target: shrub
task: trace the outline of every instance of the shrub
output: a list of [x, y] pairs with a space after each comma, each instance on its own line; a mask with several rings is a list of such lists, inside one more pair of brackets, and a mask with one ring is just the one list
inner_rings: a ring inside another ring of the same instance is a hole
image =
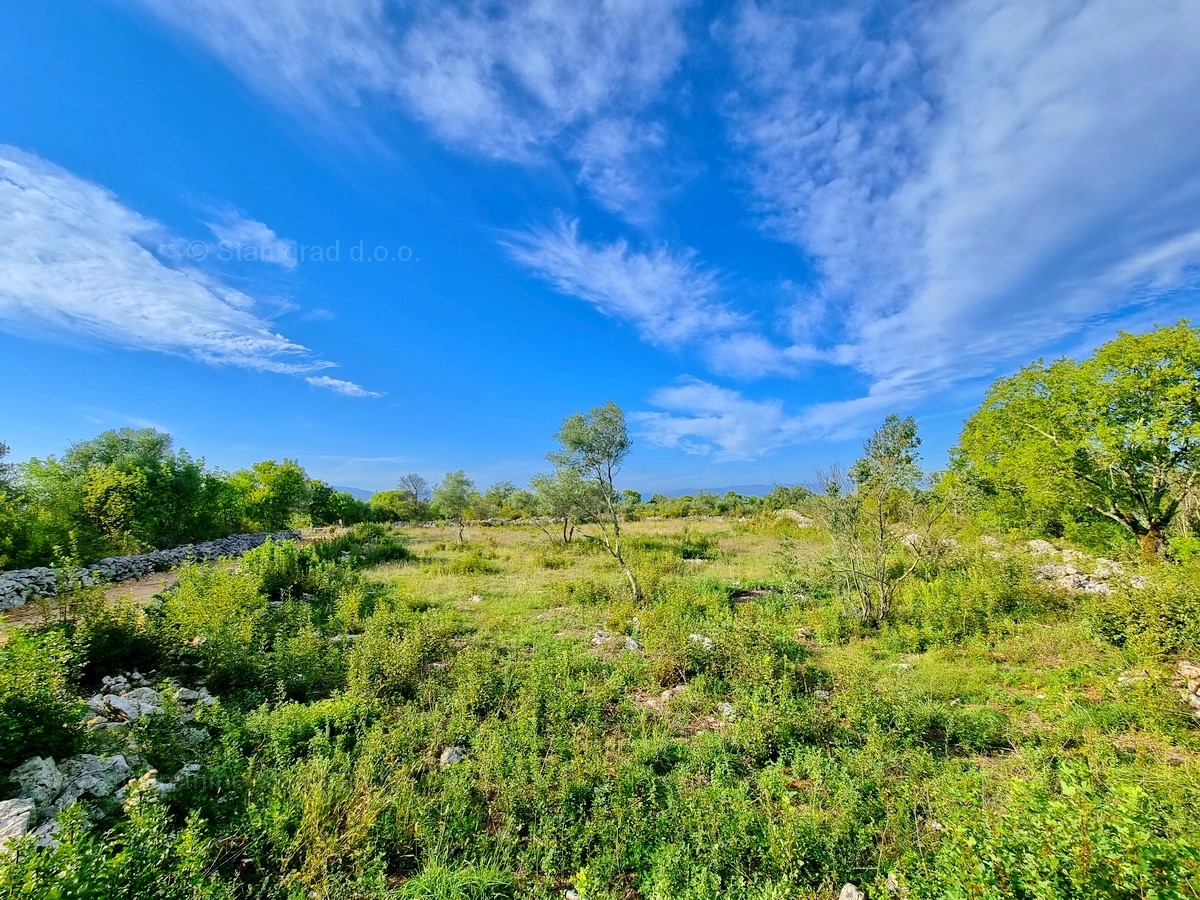
[[946, 836], [927, 868], [915, 872], [908, 883], [914, 898], [1072, 897], [1081, 900], [1140, 900], [1195, 897], [1200, 886], [1200, 842], [1190, 833], [1166, 833], [1145, 791], [1133, 784], [1099, 785], [1082, 769], [1072, 767], [1065, 770], [1057, 786], [1018, 783], [1007, 805], [998, 812], [972, 806], [969, 814], [947, 825]]
[[261, 637], [259, 629], [263, 625], [269, 608], [267, 599], [258, 590], [259, 578], [242, 576], [214, 566], [192, 565], [181, 570], [179, 580], [164, 602], [159, 614], [163, 630], [179, 644], [198, 654], [207, 669], [210, 686], [215, 690], [256, 688], [261, 672]]
[[480, 546], [471, 544], [465, 544], [448, 559], [436, 562], [433, 567], [438, 574], [451, 575], [496, 574], [500, 568], [493, 562], [494, 554], [485, 552]]
[[346, 561], [354, 568], [368, 567], [388, 562], [408, 560], [412, 555], [405, 544], [403, 536], [392, 526], [373, 523], [363, 523], [354, 526], [348, 532], [330, 540], [316, 541], [311, 548], [317, 559], [329, 562]]
[[68, 675], [73, 659], [65, 637], [59, 631], [50, 631], [34, 638], [18, 631], [0, 649], [0, 767], [6, 768], [14, 766], [35, 755], [69, 756], [78, 743], [81, 706], [71, 695]]
[[105, 675], [136, 670], [149, 671], [159, 667], [163, 658], [161, 645], [153, 633], [144, 614], [133, 603], [125, 602], [108, 606], [101, 596], [98, 601], [78, 608], [71, 635], [74, 653], [79, 665], [81, 681], [94, 684]]
[[1196, 595], [1200, 585], [1200, 559], [1186, 564], [1157, 567], [1151, 581], [1142, 588], [1133, 588], [1130, 584], [1116, 585], [1109, 594], [1089, 594], [1084, 602], [1084, 621], [1093, 634], [1119, 647], [1125, 647], [1153, 657], [1161, 657], [1188, 654], [1200, 651], [1200, 618], [1195, 613]]
[[239, 562], [240, 571], [257, 580], [257, 588], [273, 600], [309, 592], [309, 572], [312, 560], [310, 555], [291, 541], [277, 542], [269, 539], [264, 543], [245, 554]]

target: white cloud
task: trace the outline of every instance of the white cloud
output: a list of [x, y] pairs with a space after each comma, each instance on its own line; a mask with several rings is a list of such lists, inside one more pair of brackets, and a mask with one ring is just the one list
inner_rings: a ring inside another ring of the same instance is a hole
[[617, 149], [603, 134], [652, 102], [678, 66], [686, 45], [680, 20], [686, 1], [574, 3], [567, 0], [527, 0], [502, 5], [426, 0], [406, 4], [378, 0], [140, 0], [158, 17], [193, 36], [274, 102], [326, 119], [344, 120], [346, 109], [373, 104], [398, 104], [448, 145], [490, 158], [536, 162], [553, 146], [582, 161], [581, 179], [605, 204], [623, 203], [632, 189], [636, 206], [642, 202], [632, 184], [641, 146], [654, 147], [655, 127], [628, 132], [629, 145]]
[[804, 416], [786, 413], [778, 400], [758, 401], [747, 398], [741, 393], [694, 378], [687, 378], [672, 386], [658, 389], [650, 396], [650, 403], [661, 411], [635, 412], [631, 418], [639, 426], [640, 435], [652, 445], [711, 456], [719, 462], [756, 458], [781, 446], [807, 439]]
[[740, 326], [742, 319], [721, 302], [717, 275], [701, 266], [693, 251], [660, 246], [646, 252], [633, 251], [623, 239], [607, 244], [589, 244], [578, 236], [578, 222], [560, 219], [554, 227], [510, 234], [505, 245], [513, 257], [553, 285], [559, 292], [587, 301], [606, 314], [633, 323], [647, 341], [673, 347]]
[[235, 210], [227, 208], [219, 211], [216, 217], [217, 221], [205, 223], [218, 241], [217, 256], [243, 262], [261, 262], [275, 264], [294, 269], [297, 264], [297, 246], [295, 241], [281, 237], [263, 222], [247, 218]]
[[898, 16], [876, 17], [868, 7], [802, 19], [771, 4], [745, 3], [728, 33], [742, 87], [730, 107], [731, 125], [748, 155], [746, 169], [766, 229], [813, 255], [823, 276], [821, 288], [796, 309], [796, 340], [813, 354], [854, 366], [874, 384], [869, 398], [819, 410], [831, 422], [888, 403], [913, 402], [1026, 360], [1130, 302], [1154, 302], [1170, 291], [1196, 285], [1200, 213], [1200, 107], [1200, 24], [1190, 0], [971, 0], [952, 6], [921, 4]]
[[359, 398], [375, 398], [384, 396], [382, 393], [368, 390], [353, 382], [322, 375], [323, 376], [309, 376], [305, 378], [309, 385], [328, 390], [347, 396]]
[[13, 333], [179, 355], [212, 364], [229, 365], [264, 372], [304, 374], [332, 366], [305, 347], [273, 331], [270, 322], [257, 313], [255, 299], [164, 252], [162, 248], [177, 248], [182, 243], [160, 224], [129, 209], [107, 190], [19, 149], [0, 145], [0, 231], [6, 238], [0, 245], [0, 328]]

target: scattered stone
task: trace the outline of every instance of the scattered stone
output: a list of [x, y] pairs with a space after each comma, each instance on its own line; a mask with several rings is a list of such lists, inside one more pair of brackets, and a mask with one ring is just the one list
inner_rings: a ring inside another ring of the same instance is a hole
[[1191, 710], [1194, 717], [1200, 720], [1200, 666], [1190, 661], [1182, 661], [1177, 665], [1176, 674], [1180, 677], [1176, 683], [1179, 687], [1181, 699]]
[[439, 758], [439, 766], [444, 769], [465, 762], [467, 758], [467, 753], [465, 749], [459, 746], [449, 746], [444, 749]]
[[1050, 555], [1057, 555], [1058, 551], [1056, 547], [1045, 540], [1037, 539], [1026, 542], [1026, 547], [1032, 554], [1041, 556]]
[[35, 805], [33, 801], [25, 798], [0, 801], [0, 854], [7, 854], [11, 852], [8, 848], [9, 842], [23, 836], [29, 832], [32, 826], [35, 810]]
[[838, 896], [838, 900], [866, 900], [866, 896], [857, 886], [852, 883], [845, 883], [841, 889]]
[[813, 691], [813, 696], [821, 700], [829, 700], [832, 696], [832, 692], [828, 690], [820, 689]]
[[600, 646], [607, 642], [610, 634], [604, 630], [597, 630], [591, 642], [592, 646]]
[[643, 649], [643, 644], [639, 641], [631, 637], [625, 637], [623, 646], [626, 651], [639, 651]]
[[737, 713], [735, 708], [730, 702], [720, 702], [717, 708], [720, 715], [725, 721], [734, 721], [737, 717]]
[[886, 889], [889, 895], [899, 895], [902, 889], [899, 881], [894, 872], [889, 872], [886, 881]]
[[688, 640], [693, 643], [697, 643], [702, 645], [704, 650], [708, 651], [712, 650], [714, 643], [712, 639], [706, 636], [694, 633], [688, 635]]
[[473, 603], [483, 603], [483, 597], [478, 594], [473, 594], [468, 598], [468, 602]]
[[893, 668], [899, 671], [909, 671], [914, 668], [913, 664], [905, 662], [891, 664]]

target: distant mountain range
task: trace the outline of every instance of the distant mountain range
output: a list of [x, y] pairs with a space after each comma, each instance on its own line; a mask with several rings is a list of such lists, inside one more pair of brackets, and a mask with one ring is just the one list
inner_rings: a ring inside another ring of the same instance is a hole
[[[731, 491], [744, 496], [763, 496], [769, 493], [778, 485], [775, 484], [749, 484], [707, 488], [679, 489], [667, 490], [658, 492], [670, 497], [693, 496], [703, 491], [721, 496]], [[643, 492], [644, 499], [648, 499], [653, 492]], [[800, 485], [811, 489], [812, 485]], [[796, 485], [784, 485], [791, 487]]]
[[356, 498], [362, 500], [369, 500], [374, 492], [358, 488], [335, 485], [331, 485], [335, 490], [347, 493]]
[[[647, 500], [653, 493], [661, 493], [669, 497], [692, 496], [705, 491], [721, 496], [731, 491], [744, 496], [764, 496], [777, 486], [773, 484], [749, 484], [706, 488], [678, 489], [659, 491], [642, 491], [643, 497]], [[369, 500], [374, 492], [358, 488], [336, 485], [331, 485], [335, 490], [342, 491], [361, 500]], [[811, 489], [812, 485], [802, 485]]]

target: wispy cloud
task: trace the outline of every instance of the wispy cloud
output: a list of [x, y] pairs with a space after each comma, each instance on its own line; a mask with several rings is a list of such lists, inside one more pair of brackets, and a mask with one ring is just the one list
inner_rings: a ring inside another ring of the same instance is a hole
[[660, 246], [644, 251], [633, 250], [624, 239], [608, 243], [589, 243], [579, 237], [578, 222], [561, 219], [552, 227], [508, 234], [505, 244], [511, 255], [562, 293], [586, 301], [607, 315], [632, 323], [643, 338], [655, 344], [676, 347], [698, 338], [738, 327], [743, 319], [728, 309], [720, 298], [720, 286], [716, 273], [702, 266], [693, 251]]
[[719, 461], [751, 459], [761, 456], [783, 445], [806, 439], [806, 424], [804, 416], [786, 412], [780, 400], [751, 400], [740, 393], [699, 379], [687, 378], [674, 385], [655, 390], [649, 402], [659, 410], [638, 412], [632, 416], [643, 438], [653, 445], [711, 457]]
[[[921, 4], [882, 18], [867, 3], [803, 19], [781, 4], [744, 2], [727, 34], [742, 85], [729, 110], [765, 228], [815, 257], [824, 280], [796, 309], [795, 351], [852, 365], [873, 381], [871, 397], [839, 407], [848, 418], [887, 401], [912, 402], [1029, 358], [1103, 315], [1195, 284], [1200, 251], [1200, 145], [1191, 136], [1199, 131], [1200, 37], [1193, 4], [1184, 0], [1096, 0], [1086, 3], [1027, 0], [972, 0], [952, 7]], [[829, 315], [836, 315], [834, 343], [828, 342]], [[834, 406], [820, 411], [832, 421], [840, 414]]]
[[256, 299], [163, 251], [181, 244], [164, 226], [131, 210], [106, 190], [20, 149], [0, 145], [0, 244], [0, 329], [33, 337], [87, 342], [133, 350], [168, 353], [204, 362], [267, 372], [304, 375], [334, 365], [272, 329], [271, 323], [256, 312]]
[[540, 163], [551, 149], [582, 161], [581, 181], [609, 206], [642, 200], [630, 187], [642, 147], [654, 148], [655, 127], [629, 131], [620, 147], [604, 137], [613, 131], [607, 123], [637, 114], [657, 97], [665, 81], [674, 73], [686, 48], [681, 19], [688, 0], [596, 4], [538, 0], [501, 4], [422, 1], [403, 5], [375, 0], [207, 0], [141, 0], [156, 16], [193, 36], [263, 93], [284, 106], [326, 119], [344, 120], [347, 110], [380, 105], [398, 106], [450, 146], [488, 158]]
[[305, 379], [310, 386], [329, 390], [347, 396], [359, 398], [376, 398], [384, 396], [382, 393], [368, 390], [353, 382], [324, 375], [320, 376], [309, 376]]
[[271, 263], [294, 269], [297, 264], [296, 242], [280, 236], [263, 222], [248, 218], [232, 208], [226, 208], [218, 211], [214, 221], [205, 223], [218, 242], [219, 257], [223, 253], [238, 261]]

